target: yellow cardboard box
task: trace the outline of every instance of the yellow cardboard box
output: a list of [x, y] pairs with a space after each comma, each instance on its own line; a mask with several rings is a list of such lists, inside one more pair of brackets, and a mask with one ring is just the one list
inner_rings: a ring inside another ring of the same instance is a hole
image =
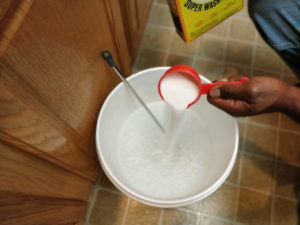
[[221, 22], [233, 14], [242, 9], [243, 5], [243, 0], [168, 0], [169, 7], [171, 12], [176, 29], [179, 34], [186, 42], [190, 42], [205, 32]]

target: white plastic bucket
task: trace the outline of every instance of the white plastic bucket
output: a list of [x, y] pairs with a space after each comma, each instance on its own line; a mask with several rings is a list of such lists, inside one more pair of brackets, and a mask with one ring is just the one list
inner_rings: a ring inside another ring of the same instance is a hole
[[[197, 193], [186, 193], [185, 196], [179, 196], [173, 199], [159, 199], [150, 197], [137, 192], [131, 186], [121, 174], [116, 160], [117, 148], [117, 140], [123, 123], [128, 117], [132, 113], [141, 106], [130, 91], [121, 82], [109, 95], [105, 101], [99, 114], [96, 130], [96, 141], [97, 153], [104, 172], [114, 185], [121, 191], [128, 196], [138, 201], [151, 206], [170, 208], [187, 205], [205, 198], [214, 192], [223, 183], [230, 173], [234, 164], [236, 158], [238, 147], [238, 129], [236, 120], [227, 114], [208, 103], [205, 95], [191, 108], [209, 124], [207, 132], [213, 137], [214, 148], [217, 152], [208, 174], [203, 178], [203, 185], [197, 189]], [[169, 67], [157, 67], [138, 72], [127, 79], [145, 102], [147, 104], [154, 102], [161, 101], [157, 89], [157, 85], [160, 78]], [[200, 75], [202, 82], [206, 83], [210, 81]]]

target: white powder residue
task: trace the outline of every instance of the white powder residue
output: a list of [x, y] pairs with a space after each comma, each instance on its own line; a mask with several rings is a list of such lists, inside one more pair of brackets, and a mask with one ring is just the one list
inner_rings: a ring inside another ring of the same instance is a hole
[[[166, 147], [170, 146], [166, 140], [166, 136], [162, 135], [160, 130], [152, 120], [144, 109], [140, 107], [126, 119], [122, 127], [117, 144], [118, 148], [117, 160], [120, 171], [130, 186], [130, 188], [153, 198], [166, 199], [170, 199], [184, 196], [188, 193], [197, 193], [199, 187], [211, 167], [215, 153], [211, 139], [206, 130], [206, 124], [197, 117], [197, 114], [190, 110], [186, 111], [181, 123], [177, 128], [174, 141], [170, 150], [166, 151]], [[165, 126], [171, 121], [170, 112], [166, 104], [162, 102], [157, 102], [148, 105], [151, 110]]]

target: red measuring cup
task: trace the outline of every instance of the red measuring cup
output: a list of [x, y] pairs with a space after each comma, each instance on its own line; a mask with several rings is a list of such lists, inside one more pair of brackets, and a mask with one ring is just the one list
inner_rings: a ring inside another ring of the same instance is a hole
[[201, 80], [197, 72], [191, 67], [184, 65], [175, 65], [166, 71], [162, 77], [160, 79], [158, 85], [158, 91], [160, 96], [164, 101], [164, 98], [161, 92], [161, 88], [160, 88], [162, 80], [167, 76], [173, 74], [171, 73], [181, 74], [186, 77], [191, 79], [192, 81], [196, 83], [199, 88], [199, 92], [198, 95], [194, 101], [189, 104], [188, 104], [187, 108], [188, 108], [192, 105], [197, 102], [202, 94], [208, 94], [209, 90], [213, 87], [222, 84], [226, 83], [231, 84], [241, 84], [247, 81], [249, 79], [246, 77], [243, 78], [239, 81], [229, 81], [225, 82], [205, 83], [201, 83]]

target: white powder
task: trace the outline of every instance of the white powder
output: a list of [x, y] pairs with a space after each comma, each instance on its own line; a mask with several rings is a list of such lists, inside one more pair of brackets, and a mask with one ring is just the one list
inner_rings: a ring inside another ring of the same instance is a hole
[[[171, 151], [165, 151], [166, 144], [161, 144], [165, 138], [157, 126], [152, 120], [144, 109], [140, 107], [126, 119], [121, 129], [117, 145], [118, 149], [117, 159], [122, 175], [130, 186], [130, 188], [149, 197], [161, 199], [169, 199], [186, 196], [187, 193], [197, 193], [199, 187], [211, 167], [215, 152], [212, 146], [212, 142], [210, 137], [206, 131], [206, 124], [191, 110], [187, 110], [180, 126], [177, 128], [176, 137]], [[163, 102], [156, 102], [148, 105], [151, 110], [163, 124], [165, 127], [169, 122], [171, 113], [168, 106]]]
[[196, 83], [189, 79], [187, 77], [180, 73], [173, 73], [164, 77], [160, 85], [160, 87], [161, 93], [164, 98], [165, 101], [177, 110], [181, 110], [186, 109], [188, 105], [196, 99], [198, 95], [199, 89]]

